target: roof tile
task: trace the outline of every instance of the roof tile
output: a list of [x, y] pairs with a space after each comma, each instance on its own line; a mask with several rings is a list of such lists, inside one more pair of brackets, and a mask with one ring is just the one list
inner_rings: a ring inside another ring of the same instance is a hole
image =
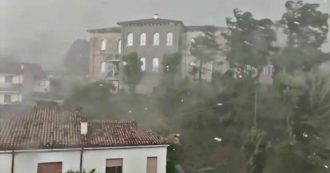
[[81, 111], [73, 107], [67, 108], [56, 106], [48, 107], [37, 107], [21, 109], [16, 109], [4, 107], [0, 108], [0, 150], [39, 149], [69, 148], [82, 147], [102, 147], [125, 146], [150, 145], [157, 145], [168, 144], [168, 140], [150, 131], [138, 129], [135, 121], [103, 120], [92, 120], [88, 121], [88, 133], [86, 137], [80, 135], [80, 122], [86, 121], [86, 119], [81, 112]]

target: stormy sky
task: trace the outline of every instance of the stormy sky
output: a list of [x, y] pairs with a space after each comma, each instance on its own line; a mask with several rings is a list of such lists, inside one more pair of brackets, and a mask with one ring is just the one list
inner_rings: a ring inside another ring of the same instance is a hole
[[[202, 25], [206, 24], [225, 25], [225, 17], [231, 16], [233, 8], [239, 8], [244, 11], [252, 11], [256, 18], [270, 18], [275, 20], [279, 19], [285, 10], [284, 6], [285, 0], [28, 0], [0, 0], [0, 57], [7, 57], [21, 59], [34, 62], [39, 62], [48, 68], [56, 68], [60, 66], [67, 50], [73, 41], [78, 38], [84, 38], [89, 39], [85, 29], [116, 26], [117, 21], [147, 18], [151, 18], [153, 13], [159, 13], [161, 18], [167, 18], [181, 20], [187, 25]], [[330, 3], [326, 0], [307, 0], [304, 2], [313, 2], [320, 3], [323, 11], [330, 12]]]

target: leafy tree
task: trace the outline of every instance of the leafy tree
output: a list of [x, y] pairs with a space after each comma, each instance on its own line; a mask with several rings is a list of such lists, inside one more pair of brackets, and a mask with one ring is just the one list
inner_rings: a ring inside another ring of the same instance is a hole
[[263, 67], [269, 63], [271, 53], [276, 50], [272, 43], [276, 40], [276, 36], [274, 31], [272, 28], [273, 22], [269, 19], [264, 19], [258, 20], [254, 18], [252, 13], [248, 12], [243, 12], [238, 9], [234, 9], [234, 14], [235, 20], [230, 19], [232, 18], [227, 18], [227, 25], [230, 32], [223, 34], [227, 42], [229, 49], [227, 55], [227, 59], [231, 65], [242, 70], [246, 76], [254, 76], [255, 79], [258, 79]]
[[329, 14], [324, 13], [318, 9], [320, 4], [315, 4], [305, 3], [302, 1], [293, 2], [295, 1], [288, 1], [285, 6], [287, 11], [282, 17], [280, 21], [282, 25], [284, 32], [287, 36], [287, 44], [285, 48], [275, 57], [273, 61], [277, 68], [277, 71], [284, 70], [291, 73], [298, 70], [309, 71], [315, 67], [319, 64], [330, 59], [330, 57], [322, 52], [320, 48], [326, 40], [328, 34], [329, 28], [328, 24]]
[[143, 74], [142, 73], [141, 67], [142, 63], [139, 59], [137, 53], [133, 52], [123, 57], [124, 64], [123, 69], [124, 79], [129, 88], [130, 93], [135, 93], [135, 89], [141, 79]]
[[194, 39], [191, 45], [190, 52], [191, 54], [199, 60], [199, 69], [198, 67], [199, 73], [199, 79], [201, 82], [202, 78], [202, 74], [203, 64], [211, 61], [217, 58], [218, 55], [220, 50], [220, 46], [217, 42], [215, 34], [216, 34], [217, 28], [212, 26], [209, 26], [205, 32], [201, 35]]
[[174, 53], [172, 54], [168, 54], [164, 55], [162, 64], [163, 66], [164, 72], [167, 73], [177, 73], [180, 69], [182, 58], [182, 57], [180, 53]]
[[89, 66], [89, 55], [90, 57], [89, 50], [89, 42], [86, 40], [82, 39], [78, 39], [76, 40], [75, 40], [69, 49], [64, 60], [64, 65], [68, 73], [76, 75], [80, 75], [84, 76], [88, 74]]
[[[297, 158], [301, 162], [301, 166], [305, 172], [312, 172], [320, 169], [324, 169], [324, 165], [330, 158], [330, 150], [327, 137], [330, 129], [329, 122], [330, 124], [330, 97], [329, 78], [316, 73], [307, 73], [300, 76], [291, 76], [291, 80], [296, 80], [296, 82], [289, 83], [284, 81], [279, 89], [283, 97], [288, 99], [285, 103], [289, 105], [292, 109], [287, 117], [289, 140], [287, 144], [281, 150]], [[300, 79], [297, 81], [297, 77]]]
[[[95, 169], [93, 169], [87, 172], [84, 168], [82, 172], [83, 173], [97, 173]], [[74, 171], [71, 169], [65, 172], [68, 173], [80, 173], [80, 171]]]

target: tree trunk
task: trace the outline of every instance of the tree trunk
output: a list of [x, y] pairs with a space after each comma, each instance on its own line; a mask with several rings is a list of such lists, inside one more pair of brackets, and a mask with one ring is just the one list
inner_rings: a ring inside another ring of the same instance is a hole
[[200, 59], [199, 70], [199, 80], [201, 83], [202, 79], [202, 72], [203, 64], [202, 59]]

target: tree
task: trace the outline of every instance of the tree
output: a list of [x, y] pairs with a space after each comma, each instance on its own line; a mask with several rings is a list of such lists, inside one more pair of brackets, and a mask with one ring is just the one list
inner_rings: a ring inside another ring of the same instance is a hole
[[209, 26], [204, 33], [196, 38], [194, 38], [192, 44], [191, 43], [190, 53], [199, 60], [199, 79], [201, 82], [202, 78], [203, 64], [213, 60], [218, 56], [220, 49], [220, 45], [217, 43], [215, 33], [216, 35], [217, 28], [212, 26]]
[[227, 53], [227, 59], [230, 63], [234, 67], [242, 70], [246, 76], [254, 76], [255, 79], [258, 79], [263, 67], [269, 63], [271, 53], [276, 50], [272, 43], [276, 40], [276, 36], [274, 31], [272, 28], [273, 22], [269, 19], [264, 19], [258, 20], [254, 18], [252, 13], [248, 12], [243, 13], [238, 9], [234, 9], [234, 15], [235, 19], [234, 22], [231, 18], [227, 18], [227, 25], [230, 32], [223, 34], [227, 42], [229, 49]]
[[142, 73], [141, 67], [142, 63], [138, 57], [137, 53], [133, 52], [123, 57], [124, 64], [123, 69], [124, 79], [129, 88], [130, 93], [135, 93], [135, 89], [141, 79], [143, 74]]
[[281, 24], [285, 34], [287, 35], [287, 44], [285, 48], [275, 57], [273, 62], [276, 66], [278, 68], [277, 71], [284, 70], [291, 73], [295, 71], [310, 71], [321, 63], [330, 59], [330, 57], [324, 54], [320, 49], [324, 42], [326, 41], [329, 29], [328, 23], [329, 15], [318, 10], [320, 4], [315, 4], [305, 3], [302, 1], [293, 2], [295, 1], [288, 1], [285, 6], [287, 11], [282, 17], [279, 23]]
[[[280, 92], [282, 96], [286, 100], [283, 104], [290, 106], [292, 110], [288, 113], [287, 120], [287, 131], [289, 135], [287, 144], [280, 148], [280, 151], [285, 151], [285, 156], [290, 155], [300, 162], [302, 168], [300, 172], [311, 172], [324, 169], [324, 165], [330, 158], [330, 149], [329, 149], [327, 136], [330, 129], [330, 90], [329, 86], [330, 82], [329, 78], [317, 73], [302, 73], [304, 74], [290, 76], [285, 79], [280, 79], [281, 83]], [[287, 82], [291, 77], [291, 83]]]
[[167, 73], [176, 73], [180, 70], [181, 60], [182, 62], [182, 57], [180, 53], [174, 53], [172, 54], [168, 54], [164, 55], [162, 64], [163, 66], [164, 72]]
[[69, 49], [64, 60], [64, 65], [66, 69], [66, 71], [70, 74], [76, 75], [80, 75], [84, 76], [88, 74], [89, 66], [89, 58], [90, 54], [89, 53], [89, 42], [86, 40], [82, 39], [78, 39], [76, 40], [75, 40]]

